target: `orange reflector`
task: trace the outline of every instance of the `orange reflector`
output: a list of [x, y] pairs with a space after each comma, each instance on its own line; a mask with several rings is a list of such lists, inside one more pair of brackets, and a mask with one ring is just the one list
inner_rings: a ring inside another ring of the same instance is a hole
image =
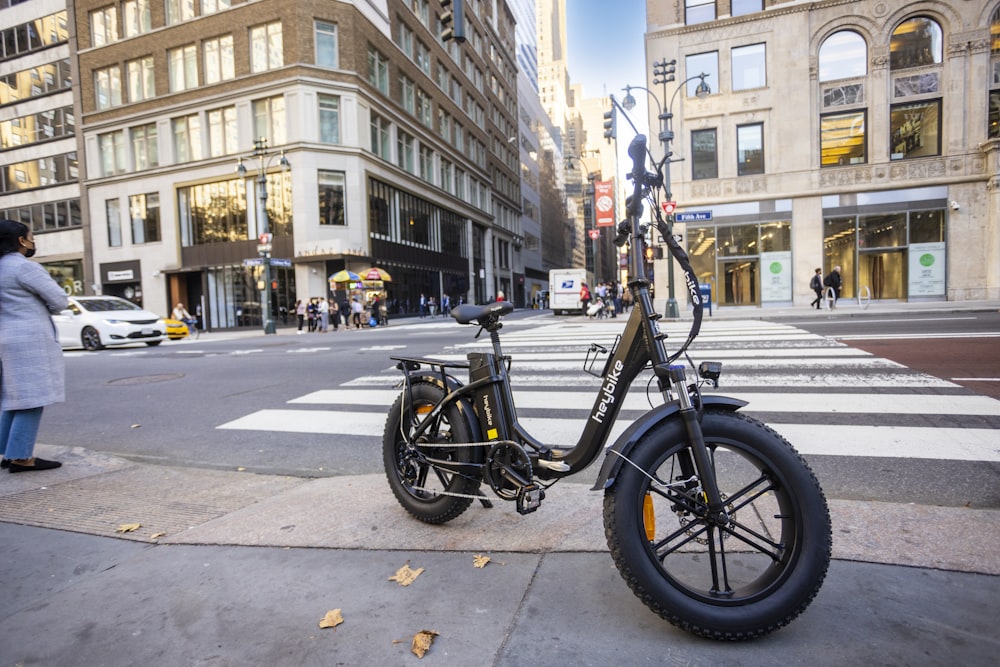
[[434, 407], [430, 405], [421, 405], [416, 407], [416, 413], [420, 415], [424, 415], [430, 413]]
[[652, 498], [650, 494], [646, 492], [643, 502], [643, 518], [646, 536], [647, 540], [651, 542], [654, 540], [656, 531], [655, 528], [655, 518]]

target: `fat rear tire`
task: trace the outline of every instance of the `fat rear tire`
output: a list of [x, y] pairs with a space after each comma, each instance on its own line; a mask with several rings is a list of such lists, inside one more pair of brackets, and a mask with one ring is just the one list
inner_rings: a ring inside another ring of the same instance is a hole
[[[424, 434], [433, 448], [407, 444], [402, 431], [408, 430], [411, 423], [411, 409], [420, 412], [434, 406], [445, 394], [441, 388], [428, 382], [418, 382], [411, 386], [412, 405], [404, 409], [405, 390], [396, 400], [389, 411], [383, 436], [383, 462], [390, 488], [402, 507], [417, 519], [430, 524], [443, 524], [459, 516], [468, 508], [479, 493], [480, 479], [448, 472], [432, 466], [422, 461], [424, 456], [464, 463], [481, 463], [481, 448], [464, 446], [446, 447], [450, 443], [457, 444], [475, 442], [472, 428], [458, 405], [452, 404], [443, 410], [438, 425]], [[462, 495], [446, 495], [442, 492]]]
[[[626, 583], [647, 606], [669, 622], [696, 635], [719, 640], [744, 640], [758, 638], [786, 625], [804, 611], [822, 586], [831, 556], [831, 522], [825, 497], [810, 467], [784, 438], [763, 424], [739, 413], [709, 410], [704, 415], [702, 429], [731, 520], [727, 529], [710, 528], [703, 512], [683, 510], [701, 504], [700, 484], [682, 474], [679, 467], [689, 451], [684, 426], [678, 418], [656, 425], [632, 450], [626, 463], [604, 498], [605, 531], [612, 557]], [[656, 530], [652, 540], [647, 539], [646, 525], [651, 510]], [[653, 502], [644, 515], [644, 499], [649, 492]], [[714, 557], [717, 566], [715, 582], [710, 565]]]

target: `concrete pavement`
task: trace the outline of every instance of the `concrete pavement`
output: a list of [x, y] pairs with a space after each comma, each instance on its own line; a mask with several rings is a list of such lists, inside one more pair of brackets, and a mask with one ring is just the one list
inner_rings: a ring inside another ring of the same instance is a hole
[[[14, 475], [0, 472], [0, 552], [6, 576], [0, 602], [0, 665], [417, 665], [409, 643], [423, 629], [439, 632], [422, 663], [440, 665], [837, 664], [992, 665], [1000, 647], [1000, 510], [940, 507], [832, 500], [835, 561], [816, 601], [794, 624], [758, 642], [732, 645], [699, 640], [674, 628], [648, 611], [619, 578], [604, 543], [600, 494], [566, 480], [552, 488], [538, 513], [522, 517], [500, 500], [491, 511], [476, 505], [447, 526], [431, 527], [410, 519], [396, 503], [381, 474], [309, 479], [140, 464], [82, 447], [68, 448], [39, 444], [37, 454], [65, 462], [60, 470]], [[425, 571], [407, 588], [388, 579], [405, 563]], [[340, 609], [345, 623], [333, 629], [319, 629], [319, 620], [332, 609]], [[483, 569], [473, 565], [477, 553], [492, 558]], [[757, 309], [753, 319], [775, 317], [778, 313]], [[975, 309], [996, 310], [998, 303], [978, 303]]]

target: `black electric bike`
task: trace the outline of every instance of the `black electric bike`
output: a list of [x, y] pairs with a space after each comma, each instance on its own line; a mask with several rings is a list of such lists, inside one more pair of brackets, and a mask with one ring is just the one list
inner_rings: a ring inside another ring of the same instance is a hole
[[[514, 502], [521, 515], [538, 510], [548, 488], [561, 478], [581, 472], [603, 454], [603, 463], [594, 490], [604, 490], [604, 529], [613, 560], [630, 588], [647, 606], [673, 624], [701, 636], [732, 641], [760, 637], [789, 623], [809, 605], [823, 583], [831, 555], [831, 520], [824, 495], [811, 468], [784, 438], [762, 423], [738, 411], [746, 402], [700, 391], [705, 384], [717, 386], [722, 364], [702, 361], [693, 381], [686, 370], [695, 366], [685, 352], [700, 329], [702, 301], [691, 264], [656, 205], [656, 195], [663, 185], [662, 170], [646, 171], [646, 136], [638, 135], [631, 144], [633, 193], [627, 202], [628, 218], [618, 226], [618, 245], [629, 243], [629, 288], [635, 305], [611, 351], [592, 343], [584, 368], [594, 374], [595, 361], [606, 353], [601, 384], [578, 444], [548, 445], [531, 436], [518, 421], [508, 375], [510, 358], [502, 353], [499, 333], [502, 317], [514, 309], [510, 302], [458, 306], [451, 314], [460, 324], [476, 324], [491, 337], [492, 352], [469, 352], [466, 362], [394, 356], [404, 375], [401, 394], [390, 409], [383, 437], [383, 458], [389, 485], [401, 505], [418, 520], [438, 525], [458, 517], [476, 501], [492, 507], [481, 487], [486, 484], [498, 498]], [[684, 272], [694, 315], [690, 334], [677, 352], [668, 355], [664, 334], [659, 331], [641, 251], [643, 200], [652, 202], [657, 228]], [[632, 380], [650, 366], [663, 401], [633, 422], [610, 448], [604, 447]], [[469, 375], [465, 385], [451, 373], [460, 369]], [[673, 363], [683, 354], [689, 365]]]

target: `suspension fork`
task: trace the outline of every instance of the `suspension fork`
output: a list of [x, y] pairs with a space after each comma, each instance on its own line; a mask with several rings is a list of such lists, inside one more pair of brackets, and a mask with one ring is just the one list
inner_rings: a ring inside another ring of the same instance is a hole
[[[685, 427], [690, 445], [690, 451], [693, 462], [686, 457], [681, 458], [682, 473], [689, 478], [697, 470], [708, 507], [708, 519], [717, 526], [726, 526], [729, 522], [729, 517], [724, 505], [713, 466], [705, 443], [697, 408], [693, 403], [687, 387], [685, 369], [684, 365], [670, 365], [668, 375], [670, 387], [677, 399], [680, 408], [679, 413]], [[691, 467], [693, 463], [693, 470], [683, 469]]]

